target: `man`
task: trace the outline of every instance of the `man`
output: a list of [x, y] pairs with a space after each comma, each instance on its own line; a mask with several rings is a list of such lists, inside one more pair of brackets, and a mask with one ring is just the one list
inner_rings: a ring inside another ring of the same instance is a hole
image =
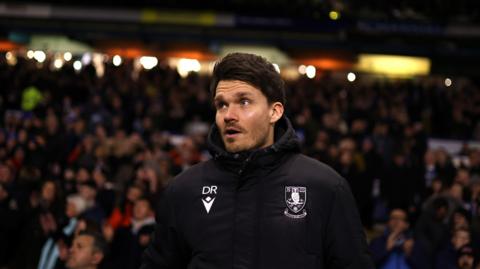
[[165, 191], [161, 207], [157, 215], [157, 224], [153, 240], [145, 252], [142, 269], [155, 268], [196, 268], [200, 269], [231, 268], [304, 268], [374, 268], [368, 253], [365, 238], [353, 198], [346, 181], [326, 165], [300, 154], [298, 139], [289, 121], [284, 115], [285, 94], [283, 82], [272, 64], [261, 57], [249, 54], [236, 53], [228, 55], [215, 65], [211, 89], [216, 111], [216, 118], [208, 137], [208, 145], [213, 158], [190, 168], [178, 176]]
[[450, 240], [446, 242], [440, 249], [436, 256], [435, 263], [435, 269], [457, 269], [457, 261], [458, 257], [457, 256], [460, 249], [464, 246], [471, 243], [471, 233], [468, 227], [462, 227], [455, 229], [452, 233]]
[[61, 229], [58, 229], [56, 221], [50, 216], [43, 221], [44, 230], [48, 231], [50, 233], [42, 248], [39, 262], [37, 268], [40, 269], [52, 269], [58, 266], [60, 251], [65, 243], [65, 239], [71, 237], [78, 222], [78, 218], [85, 210], [87, 206], [86, 200], [81, 196], [77, 194], [72, 194], [67, 197], [65, 210], [65, 214], [68, 219]]
[[[473, 248], [470, 244], [467, 244], [462, 247], [458, 250], [457, 257], [457, 265], [459, 269], [473, 269], [474, 267], [475, 256], [475, 252]], [[477, 263], [477, 267], [478, 269], [478, 265]]]
[[396, 208], [391, 211], [385, 232], [370, 243], [370, 247], [377, 268], [385, 269], [394, 268], [402, 268], [406, 269], [411, 268], [424, 268], [428, 267], [428, 261], [423, 258], [425, 254], [419, 244], [415, 242], [409, 230], [409, 223], [407, 213], [404, 209]]
[[103, 259], [106, 251], [107, 246], [105, 241], [100, 234], [91, 232], [84, 231], [75, 237], [70, 250], [69, 256], [66, 263], [66, 267], [69, 269], [96, 269]]
[[98, 223], [102, 223], [105, 218], [105, 211], [99, 203], [97, 203], [98, 190], [95, 181], [91, 180], [87, 180], [87, 181], [79, 184], [78, 188], [78, 192], [85, 200], [87, 204], [87, 208], [83, 214], [86, 218], [94, 220]]
[[111, 251], [112, 257], [115, 257], [113, 262], [114, 268], [135, 269], [139, 269], [141, 262], [141, 256], [147, 245], [150, 239], [150, 236], [154, 229], [154, 213], [150, 201], [146, 198], [139, 198], [134, 204], [132, 219], [132, 224], [128, 227], [120, 227], [115, 233], [111, 247]]

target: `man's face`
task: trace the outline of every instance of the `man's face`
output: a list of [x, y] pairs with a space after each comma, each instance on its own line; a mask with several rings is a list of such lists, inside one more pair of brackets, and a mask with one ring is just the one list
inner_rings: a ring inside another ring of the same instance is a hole
[[151, 216], [151, 211], [149, 203], [145, 200], [137, 200], [134, 205], [133, 212], [133, 218], [136, 220], [143, 220], [150, 216]]
[[404, 231], [408, 229], [409, 225], [407, 220], [407, 216], [405, 212], [404, 211], [399, 209], [394, 209], [390, 214], [388, 224], [390, 231], [399, 233]]
[[459, 257], [457, 261], [458, 268], [463, 269], [468, 269], [473, 268], [474, 258], [473, 256], [469, 255], [463, 255]]
[[218, 83], [214, 100], [216, 111], [216, 124], [218, 127], [227, 152], [236, 152], [267, 147], [273, 144], [274, 123], [280, 118], [283, 113], [283, 105], [278, 102], [269, 105], [267, 99], [260, 90], [245, 82], [234, 80], [226, 80]]
[[78, 235], [74, 240], [70, 250], [69, 256], [66, 263], [67, 268], [72, 269], [91, 268], [95, 268], [100, 262], [103, 256], [104, 255], [94, 249], [94, 240], [92, 236], [84, 235]]
[[470, 233], [464, 230], [458, 230], [454, 232], [454, 236], [452, 237], [451, 241], [453, 245], [456, 250], [460, 249], [461, 247], [469, 243], [470, 243]]
[[80, 185], [79, 188], [79, 193], [85, 200], [90, 201], [94, 201], [96, 197], [97, 193], [97, 190], [94, 188], [90, 186], [84, 185]]

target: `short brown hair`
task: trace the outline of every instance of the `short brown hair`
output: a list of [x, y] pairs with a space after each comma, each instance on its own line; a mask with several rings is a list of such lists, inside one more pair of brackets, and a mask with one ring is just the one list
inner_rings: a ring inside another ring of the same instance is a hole
[[210, 90], [212, 98], [214, 98], [216, 91], [216, 87], [221, 80], [238, 80], [249, 84], [259, 89], [266, 97], [269, 103], [278, 102], [285, 104], [286, 100], [285, 93], [285, 87], [284, 82], [275, 68], [272, 63], [271, 63], [261, 56], [245, 53], [232, 53], [227, 55], [216, 63], [213, 72]]
[[106, 241], [102, 234], [98, 232], [94, 231], [84, 230], [86, 231], [82, 231], [77, 235], [80, 236], [87, 236], [92, 237], [93, 241], [93, 246], [92, 246], [94, 250], [100, 252], [105, 255], [106, 255], [108, 250], [108, 246]]

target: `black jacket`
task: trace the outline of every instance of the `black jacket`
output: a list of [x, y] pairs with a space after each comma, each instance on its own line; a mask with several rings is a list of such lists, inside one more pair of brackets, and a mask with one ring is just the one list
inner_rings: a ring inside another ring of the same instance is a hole
[[155, 268], [235, 269], [326, 268], [373, 268], [356, 206], [346, 181], [330, 168], [323, 164], [299, 153], [299, 143], [288, 119], [284, 118], [276, 125], [276, 137], [274, 145], [264, 149], [234, 154], [225, 151], [215, 124], [209, 135], [209, 146], [214, 159], [194, 166], [176, 177], [167, 189], [157, 216], [157, 225], [153, 241], [145, 252], [142, 269]]

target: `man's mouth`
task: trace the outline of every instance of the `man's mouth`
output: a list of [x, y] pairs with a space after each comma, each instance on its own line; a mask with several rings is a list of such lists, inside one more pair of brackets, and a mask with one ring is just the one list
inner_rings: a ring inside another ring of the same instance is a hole
[[234, 138], [240, 134], [241, 132], [241, 130], [239, 128], [229, 127], [227, 128], [226, 128], [224, 132], [224, 136], [227, 138]]

